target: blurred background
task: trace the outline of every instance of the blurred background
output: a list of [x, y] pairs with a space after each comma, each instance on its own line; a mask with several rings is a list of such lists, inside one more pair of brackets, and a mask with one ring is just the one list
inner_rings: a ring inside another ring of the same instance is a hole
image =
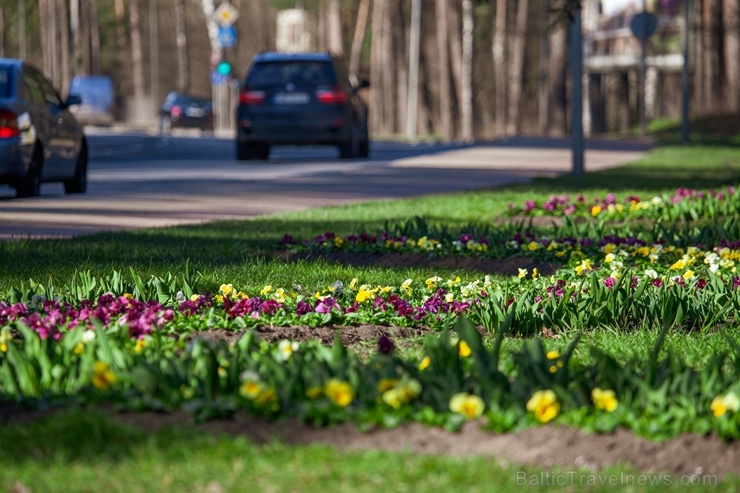
[[[295, 51], [329, 50], [343, 55], [351, 71], [371, 84], [363, 93], [370, 106], [371, 133], [376, 137], [410, 136], [446, 141], [499, 138], [514, 135], [565, 136], [569, 130], [569, 103], [573, 88], [568, 72], [570, 13], [582, 6], [584, 131], [588, 135], [631, 132], [640, 122], [641, 100], [649, 122], [681, 117], [683, 52], [688, 51], [691, 116], [740, 112], [740, 27], [737, 0], [417, 0], [0, 0], [0, 57], [25, 59], [40, 68], [66, 97], [76, 76], [106, 76], [113, 84], [112, 124], [157, 129], [166, 97], [173, 92], [212, 101], [215, 132], [232, 132], [237, 90], [253, 55], [264, 50]], [[630, 24], [640, 12], [649, 12], [656, 23], [645, 43], [644, 68], [641, 43]]]

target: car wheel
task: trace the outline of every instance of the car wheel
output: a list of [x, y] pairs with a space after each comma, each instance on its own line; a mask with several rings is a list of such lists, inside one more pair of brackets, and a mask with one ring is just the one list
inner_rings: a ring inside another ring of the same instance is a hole
[[28, 173], [21, 183], [16, 186], [16, 196], [20, 198], [29, 197], [35, 197], [40, 195], [42, 169], [43, 153], [39, 144], [37, 144], [34, 150], [29, 167]]
[[255, 149], [253, 144], [247, 144], [249, 143], [243, 144], [237, 143], [236, 147], [237, 159], [241, 161], [256, 159], [255, 153]]
[[70, 194], [78, 194], [86, 192], [87, 182], [87, 172], [88, 164], [87, 147], [85, 141], [83, 140], [78, 157], [76, 168], [75, 175], [72, 179], [64, 182], [65, 193]]
[[340, 152], [340, 157], [343, 159], [353, 159], [359, 155], [359, 138], [358, 134], [357, 125], [353, 124], [351, 128], [350, 135], [349, 139], [341, 144], [340, 144], [339, 148]]
[[263, 160], [267, 160], [269, 159], [270, 151], [270, 147], [268, 144], [264, 143], [257, 146], [257, 151], [256, 153], [257, 159]]
[[365, 158], [369, 156], [369, 135], [367, 123], [366, 121], [363, 127], [362, 137], [360, 139], [358, 157]]

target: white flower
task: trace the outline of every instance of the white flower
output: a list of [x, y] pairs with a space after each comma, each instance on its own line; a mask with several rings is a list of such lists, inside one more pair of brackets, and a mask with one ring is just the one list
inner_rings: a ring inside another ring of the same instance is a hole
[[83, 334], [81, 339], [83, 343], [88, 343], [94, 340], [96, 336], [94, 331], [92, 330], [86, 330]]
[[176, 295], [176, 300], [178, 303], [182, 303], [186, 301], [187, 300], [183, 292], [182, 291], [178, 291]]
[[240, 375], [240, 380], [243, 382], [249, 381], [254, 382], [259, 382], [260, 380], [259, 374], [251, 370], [244, 370]]
[[286, 361], [290, 359], [294, 351], [297, 351], [299, 347], [299, 343], [295, 341], [285, 340], [281, 340], [278, 345], [278, 353], [283, 360]]
[[651, 278], [654, 279], [658, 278], [658, 274], [655, 270], [651, 269], [646, 269], [644, 273], [645, 275], [646, 276]]

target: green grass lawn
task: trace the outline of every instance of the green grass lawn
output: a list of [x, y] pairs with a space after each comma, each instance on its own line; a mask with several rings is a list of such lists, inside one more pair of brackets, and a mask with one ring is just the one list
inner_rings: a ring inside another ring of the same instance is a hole
[[[420, 215], [433, 225], [461, 226], [471, 223], [491, 224], [513, 203], [520, 205], [527, 199], [543, 201], [553, 194], [584, 195], [591, 199], [611, 193], [645, 197], [674, 192], [676, 188], [720, 188], [740, 183], [740, 149], [725, 141], [659, 147], [640, 160], [626, 166], [576, 178], [570, 176], [539, 180], [509, 188], [332, 207], [195, 226], [101, 234], [65, 240], [0, 241], [0, 294], [30, 280], [62, 286], [70, 282], [76, 272], [89, 271], [95, 276], [108, 276], [114, 269], [126, 274], [131, 267], [143, 278], [181, 273], [187, 261], [199, 273], [196, 290], [217, 292], [219, 284], [231, 283], [246, 291], [258, 291], [266, 284], [289, 286], [297, 282], [309, 289], [322, 289], [339, 279], [359, 278], [361, 283], [398, 284], [407, 278], [423, 279], [432, 275], [478, 278], [479, 273], [415, 269], [360, 268], [319, 262], [286, 264], [271, 257], [283, 233], [306, 239], [330, 230], [343, 235], [364, 231], [377, 232], [388, 222], [406, 221]], [[256, 446], [241, 438], [211, 436], [187, 427], [150, 433], [109, 422], [106, 418], [69, 412], [41, 422], [3, 427], [0, 432], [0, 446], [0, 488], [10, 492], [17, 481], [34, 492], [47, 491], [204, 491], [521, 491], [515, 480], [517, 471], [540, 472], [511, 466], [502, 467], [490, 459], [435, 457], [379, 452], [341, 452], [322, 446]], [[656, 335], [647, 329], [627, 334], [615, 327], [587, 332], [584, 340], [626, 360], [645, 357]], [[671, 334], [665, 345], [698, 364], [727, 344], [720, 334], [709, 332], [702, 334]], [[735, 479], [705, 491], [736, 491], [740, 485]], [[509, 338], [504, 348], [516, 349], [523, 341]], [[561, 348], [567, 341], [547, 340], [548, 347]], [[562, 491], [583, 491], [589, 489], [566, 487]], [[420, 351], [412, 345], [402, 351]], [[592, 491], [612, 491], [602, 486]], [[647, 488], [632, 491], [663, 491]]]
[[[70, 411], [39, 422], [31, 426], [8, 426], [0, 429], [0, 443], [14, 445], [0, 447], [0, 488], [4, 491], [21, 491], [19, 484], [34, 492], [105, 492], [116, 493], [268, 491], [273, 492], [378, 492], [443, 492], [458, 491], [473, 492], [553, 491], [625, 491], [623, 486], [588, 486], [588, 471], [581, 470], [575, 481], [568, 480], [564, 486], [555, 488], [545, 480], [537, 486], [543, 474], [561, 474], [560, 479], [573, 478], [565, 469], [542, 469], [500, 464], [488, 457], [460, 458], [378, 451], [342, 452], [322, 445], [286, 446], [276, 443], [256, 446], [243, 437], [214, 436], [188, 426], [164, 428], [152, 433], [114, 422], [101, 415]], [[737, 491], [740, 481], [732, 478], [716, 485], [691, 487], [691, 491]], [[621, 467], [613, 467], [600, 472], [601, 477], [640, 474]], [[661, 486], [634, 487], [629, 491], [654, 492], [672, 489]]]

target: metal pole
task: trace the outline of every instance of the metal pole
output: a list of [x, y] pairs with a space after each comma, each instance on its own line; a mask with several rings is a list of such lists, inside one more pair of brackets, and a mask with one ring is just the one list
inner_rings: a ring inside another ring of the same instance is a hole
[[582, 176], [584, 173], [584, 145], [583, 122], [583, 81], [582, 83], [583, 72], [582, 23], [582, 13], [580, 8], [575, 9], [571, 23], [571, 48], [570, 59], [571, 65], [572, 105], [572, 171], [575, 176]]
[[646, 0], [642, 0], [642, 10], [643, 14], [642, 21], [642, 35], [640, 38], [641, 51], [640, 62], [640, 86], [638, 99], [640, 116], [640, 132], [641, 136], [646, 136], [646, 100], [645, 96], [646, 80], [646, 54], [647, 32]]
[[420, 40], [420, 27], [421, 17], [420, 8], [421, 0], [412, 0], [410, 38], [410, 50], [409, 67], [408, 90], [406, 129], [406, 135], [411, 141], [416, 141], [418, 101], [418, 83]]
[[682, 87], [682, 113], [681, 136], [681, 142], [685, 144], [689, 142], [689, 101], [690, 97], [689, 74], [689, 33], [690, 11], [690, 0], [684, 0], [684, 22], [683, 45]]

